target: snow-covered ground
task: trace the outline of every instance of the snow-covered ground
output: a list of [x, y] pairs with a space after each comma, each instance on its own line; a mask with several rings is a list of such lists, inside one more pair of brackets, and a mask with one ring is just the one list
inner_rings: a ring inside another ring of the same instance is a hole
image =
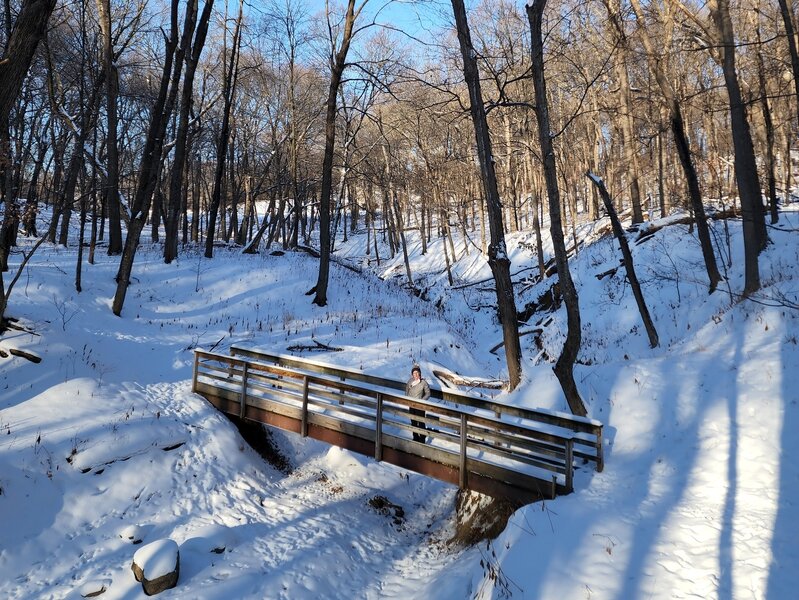
[[[632, 250], [662, 345], [651, 350], [623, 272], [597, 279], [621, 258], [614, 240], [580, 232], [589, 242], [571, 263], [579, 290], [585, 339], [576, 378], [591, 415], [605, 423], [606, 468], [602, 474], [579, 470], [574, 494], [519, 509], [500, 538], [466, 549], [453, 546], [455, 488], [337, 448], [275, 430], [272, 436], [296, 468], [287, 475], [268, 465], [242, 439], [233, 425], [190, 389], [192, 350], [250, 344], [274, 353], [318, 341], [345, 351], [313, 354], [314, 359], [404, 380], [415, 361], [428, 373], [440, 366], [471, 377], [503, 377], [504, 360], [488, 351], [502, 339], [491, 303], [490, 271], [474, 246], [453, 268], [457, 290], [447, 287], [444, 256], [436, 239], [423, 256], [418, 238], [409, 233], [413, 277], [425, 300], [407, 292], [402, 258], [366, 262], [363, 234], [338, 245], [336, 256], [364, 268], [363, 276], [333, 264], [327, 307], [316, 307], [305, 293], [316, 283], [316, 260], [302, 253], [247, 255], [220, 247], [211, 261], [189, 248], [173, 265], [163, 265], [157, 247], [142, 244], [121, 319], [109, 310], [118, 260], [98, 251], [95, 265], [83, 265], [83, 292], [73, 289], [76, 249], [41, 246], [13, 290], [8, 313], [29, 331], [9, 330], [0, 339], [0, 349], [18, 348], [42, 357], [39, 365], [18, 357], [0, 358], [0, 598], [79, 598], [82, 591], [106, 588], [102, 598], [145, 597], [130, 568], [139, 537], [145, 543], [169, 537], [179, 544], [181, 568], [178, 586], [159, 597], [215, 599], [244, 598], [793, 598], [799, 586], [799, 466], [799, 309], [799, 212], [788, 206], [761, 259], [762, 294], [750, 301], [735, 299], [744, 284], [739, 222], [729, 222], [729, 247], [722, 222], [713, 225], [728, 277], [718, 292], [708, 296], [697, 241], [686, 225], [669, 225]], [[514, 393], [497, 396], [506, 403], [563, 410], [567, 407], [545, 356], [557, 357], [566, 321], [561, 309], [536, 347], [532, 336], [523, 336], [524, 382]], [[529, 232], [508, 237], [515, 281], [534, 274]], [[518, 307], [537, 299], [551, 282], [519, 284]], [[402, 508], [404, 514], [374, 508], [377, 495]]]

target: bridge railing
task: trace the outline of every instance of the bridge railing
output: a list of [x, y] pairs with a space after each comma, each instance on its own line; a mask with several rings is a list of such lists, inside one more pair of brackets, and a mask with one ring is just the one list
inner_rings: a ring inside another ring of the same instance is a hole
[[[344, 379], [341, 371], [333, 374], [300, 369], [300, 363], [289, 366], [252, 358], [195, 351], [193, 390], [203, 395], [224, 412], [270, 424], [342, 446], [455, 483], [462, 487], [492, 494], [530, 498], [534, 495], [553, 496], [572, 492], [576, 442], [584, 440], [571, 430], [553, 431], [553, 426], [516, 418], [512, 421], [492, 414], [480, 414], [471, 407], [450, 406], [436, 402], [415, 400], [368, 376], [357, 383]], [[424, 444], [411, 440], [413, 432], [426, 435], [430, 443]], [[424, 409], [424, 416], [409, 415], [410, 408]], [[407, 457], [420, 457], [426, 461], [421, 467]], [[425, 423], [424, 429], [413, 426], [411, 420]]]
[[[600, 472], [604, 469], [603, 440], [603, 424], [597, 420], [544, 409], [532, 409], [507, 405], [488, 399], [473, 396], [452, 390], [443, 390], [431, 385], [431, 398], [445, 401], [457, 407], [466, 406], [492, 413], [499, 419], [514, 417], [523, 423], [535, 423], [557, 434], [566, 435], [566, 432], [574, 432], [574, 458], [594, 463], [596, 470]], [[246, 348], [234, 345], [229, 348], [231, 356], [246, 357], [256, 361], [292, 368], [303, 372], [316, 373], [351, 381], [359, 381], [373, 386], [400, 391], [404, 394], [405, 383], [400, 381], [364, 373], [357, 370], [344, 368], [318, 361], [283, 355], [272, 354], [251, 348]]]

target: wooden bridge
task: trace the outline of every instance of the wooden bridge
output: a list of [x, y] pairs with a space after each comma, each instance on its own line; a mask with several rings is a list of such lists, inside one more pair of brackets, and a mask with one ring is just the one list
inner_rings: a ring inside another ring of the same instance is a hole
[[[602, 424], [598, 421], [556, 412], [515, 407], [452, 391], [432, 389], [430, 401], [415, 400], [404, 395], [405, 383], [305, 359], [264, 353], [253, 349], [231, 347], [231, 356], [196, 350], [192, 389], [225, 413], [301, 434], [469, 489], [522, 504], [572, 492], [574, 470], [589, 464], [598, 471], [603, 469]], [[409, 408], [423, 409], [426, 415], [412, 418], [426, 424], [425, 431], [410, 424]], [[412, 441], [412, 432], [427, 434], [427, 443]]]

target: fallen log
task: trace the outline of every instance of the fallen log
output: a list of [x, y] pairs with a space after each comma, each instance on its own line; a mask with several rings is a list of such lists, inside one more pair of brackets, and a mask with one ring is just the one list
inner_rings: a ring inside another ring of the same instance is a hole
[[506, 382], [494, 379], [471, 379], [452, 373], [434, 369], [432, 372], [434, 376], [443, 381], [451, 384], [455, 386], [474, 388], [499, 389], [504, 389]]
[[8, 350], [10, 354], [19, 357], [24, 358], [32, 362], [37, 364], [41, 362], [41, 357], [31, 353], [17, 349], [13, 348], [9, 348]]

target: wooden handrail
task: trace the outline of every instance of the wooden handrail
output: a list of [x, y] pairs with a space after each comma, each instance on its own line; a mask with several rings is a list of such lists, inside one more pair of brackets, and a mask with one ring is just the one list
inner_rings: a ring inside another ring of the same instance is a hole
[[[540, 409], [531, 409], [507, 405], [495, 401], [474, 397], [457, 391], [443, 390], [430, 385], [432, 398], [464, 405], [493, 412], [498, 417], [507, 415], [558, 427], [579, 433], [587, 433], [595, 439], [588, 440], [575, 439], [576, 443], [594, 448], [594, 457], [583, 452], [576, 453], [582, 459], [595, 461], [597, 471], [601, 472], [604, 467], [603, 440], [603, 424], [595, 419]], [[289, 356], [266, 353], [259, 350], [232, 345], [229, 350], [232, 356], [243, 356], [259, 361], [337, 377], [349, 379], [404, 392], [405, 386], [403, 382], [340, 367], [317, 361]]]
[[[567, 422], [567, 427], [577, 431], [594, 433], [597, 428], [602, 428], [603, 424], [595, 419], [540, 409], [532, 409], [513, 406], [451, 390], [443, 390], [430, 384], [431, 397], [487, 410], [497, 413], [558, 425]], [[382, 387], [401, 390], [405, 390], [405, 383], [395, 380], [321, 362], [284, 355], [270, 354], [257, 350], [233, 345], [229, 348], [231, 356], [245, 356], [256, 360], [267, 361], [272, 363], [368, 383]]]

